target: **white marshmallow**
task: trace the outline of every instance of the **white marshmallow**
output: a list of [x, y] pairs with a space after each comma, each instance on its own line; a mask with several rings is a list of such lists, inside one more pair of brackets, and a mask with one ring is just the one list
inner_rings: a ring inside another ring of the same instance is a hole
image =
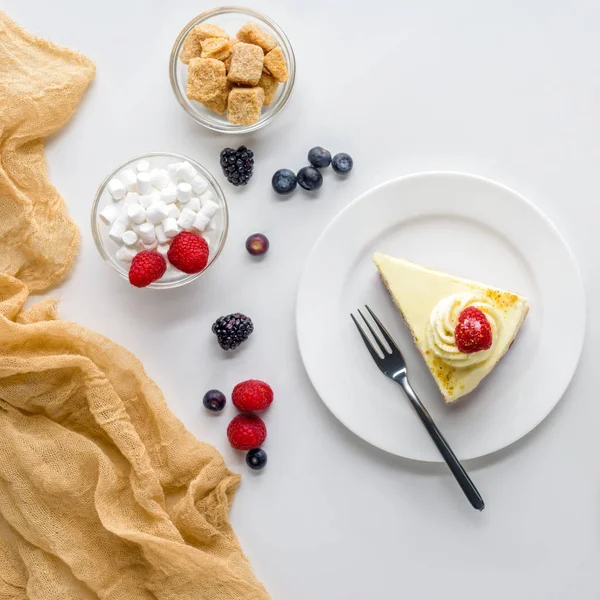
[[210, 232], [216, 231], [216, 225], [213, 218], [213, 220], [211, 220], [205, 231]]
[[140, 229], [140, 225], [136, 224], [131, 224], [130, 227], [138, 236], [141, 236]]
[[193, 228], [201, 232], [205, 231], [210, 222], [211, 218], [207, 216], [200, 211], [196, 216], [196, 218], [193, 224]]
[[126, 224], [117, 220], [112, 226], [108, 234], [111, 239], [117, 243], [122, 244], [122, 235], [126, 232], [127, 228]]
[[154, 240], [154, 241], [148, 244], [142, 244], [144, 250], [153, 250], [157, 248], [158, 244], [157, 240]]
[[117, 260], [123, 262], [130, 263], [138, 252], [134, 249], [126, 246], [122, 246], [117, 250], [116, 255]]
[[161, 202], [158, 202], [151, 205], [146, 211], [146, 218], [147, 222], [156, 225], [168, 217], [168, 209], [167, 205]]
[[176, 172], [178, 178], [188, 183], [189, 183], [198, 175], [198, 171], [187, 161], [185, 161], [179, 164]]
[[150, 182], [155, 188], [159, 189], [163, 189], [169, 185], [170, 181], [169, 175], [165, 169], [153, 169], [150, 173]]
[[130, 192], [135, 191], [137, 186], [137, 176], [135, 172], [131, 169], [125, 169], [120, 175], [121, 180], [125, 186], [126, 189]]
[[175, 184], [170, 183], [160, 191], [160, 200], [166, 203], [166, 204], [170, 204], [174, 203], [177, 199], [176, 188]]
[[208, 182], [202, 175], [196, 175], [191, 182], [192, 188], [195, 193], [199, 195], [205, 192], [208, 188]]
[[112, 198], [116, 201], [120, 200], [126, 195], [126, 190], [125, 185], [118, 179], [114, 178], [109, 181], [107, 187], [108, 191]]
[[122, 238], [123, 243], [128, 246], [133, 246], [138, 243], [139, 238], [137, 234], [133, 231], [132, 230], [128, 230], [123, 233]]
[[150, 170], [150, 163], [146, 160], [142, 160], [138, 161], [136, 165], [136, 169], [138, 173], [147, 172], [151, 171]]
[[152, 204], [161, 203], [159, 192], [156, 191], [146, 195], [140, 196], [140, 204], [147, 210]]
[[150, 174], [146, 172], [142, 172], [137, 174], [137, 190], [140, 195], [144, 195], [150, 193], [152, 187], [150, 183]]
[[155, 226], [155, 232], [156, 238], [159, 244], [165, 244], [169, 241], [164, 231], [162, 224], [159, 224]]
[[129, 226], [130, 222], [130, 218], [127, 212], [128, 207], [127, 206], [123, 206], [120, 211], [118, 216], [115, 221], [115, 223], [118, 222], [123, 224], [126, 228]]
[[167, 206], [169, 211], [168, 214], [168, 218], [172, 218], [176, 220], [179, 218], [180, 214], [181, 214], [179, 209], [176, 204], [171, 204]]
[[144, 209], [148, 209], [154, 202], [154, 197], [150, 194], [146, 194], [144, 195], [140, 195], [139, 198], [139, 203]]
[[200, 195], [200, 197], [202, 205], [203, 205], [210, 202], [214, 202], [215, 198], [214, 193], [210, 190], [206, 190], [205, 192]]
[[125, 204], [128, 205], [135, 204], [139, 204], [139, 195], [135, 192], [128, 192], [125, 198]]
[[145, 223], [139, 226], [140, 237], [143, 244], [152, 244], [156, 240], [155, 227], [149, 223]]
[[218, 204], [209, 200], [208, 202], [203, 203], [200, 213], [206, 215], [210, 220], [218, 212], [219, 208]]
[[127, 213], [131, 221], [135, 224], [140, 225], [146, 221], [146, 210], [139, 204], [130, 204], [127, 209]]
[[181, 212], [181, 214], [177, 222], [180, 227], [185, 230], [191, 229], [194, 223], [196, 218], [196, 214], [194, 211], [190, 210], [186, 207]]
[[186, 208], [195, 212], [198, 212], [201, 208], [201, 203], [200, 199], [196, 197], [192, 197], [188, 203], [186, 204]]
[[157, 246], [157, 250], [166, 260], [170, 246], [167, 244], [161, 244]]
[[175, 219], [171, 218], [165, 218], [162, 223], [163, 229], [166, 237], [170, 239], [174, 238], [180, 231], [179, 225]]
[[178, 178], [178, 172], [179, 164], [181, 163], [172, 163], [167, 166], [167, 172], [170, 178], [173, 182], [177, 182]]
[[107, 225], [111, 225], [115, 221], [119, 214], [119, 209], [115, 205], [111, 204], [105, 206], [99, 213], [100, 219]]
[[176, 189], [177, 199], [182, 203], [187, 203], [191, 199], [192, 193], [192, 189], [190, 183], [184, 182], [177, 185]]

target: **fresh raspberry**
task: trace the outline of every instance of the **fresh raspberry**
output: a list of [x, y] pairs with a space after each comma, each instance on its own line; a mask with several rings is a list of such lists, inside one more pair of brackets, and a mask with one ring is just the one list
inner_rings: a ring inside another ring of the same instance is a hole
[[209, 249], [208, 244], [204, 238], [194, 233], [188, 232], [180, 232], [173, 240], [167, 254], [168, 259], [171, 264], [182, 272], [189, 274], [199, 273], [206, 267], [209, 255]]
[[230, 423], [227, 429], [227, 436], [232, 447], [239, 450], [248, 450], [259, 447], [265, 441], [267, 433], [266, 427], [263, 421], [257, 415], [251, 415], [242, 414], [235, 417]]
[[129, 272], [129, 280], [131, 284], [137, 287], [145, 287], [161, 278], [164, 274], [167, 266], [164, 257], [156, 251], [152, 251], [144, 250], [135, 255], [132, 261]]
[[483, 312], [478, 308], [471, 306], [466, 308], [460, 313], [455, 331], [455, 338], [457, 347], [460, 352], [468, 354], [490, 349], [493, 341], [491, 325]]
[[267, 384], [259, 380], [247, 380], [235, 386], [232, 393], [232, 402], [237, 409], [244, 412], [253, 412], [265, 410], [271, 405], [274, 396], [271, 387]]

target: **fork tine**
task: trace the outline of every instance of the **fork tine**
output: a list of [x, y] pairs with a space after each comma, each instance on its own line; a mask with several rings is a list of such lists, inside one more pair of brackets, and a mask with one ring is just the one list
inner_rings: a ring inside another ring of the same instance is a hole
[[365, 345], [371, 354], [373, 359], [377, 362], [381, 361], [381, 358], [364, 332], [357, 320], [352, 313], [350, 315], [360, 334]]
[[376, 343], [384, 356], [389, 355], [388, 351], [383, 344], [374, 329], [366, 319], [362, 312], [358, 308], [358, 313], [362, 318], [372, 335]]
[[365, 307], [371, 316], [379, 327], [383, 336], [387, 342], [393, 352], [400, 352], [398, 347], [385, 327], [379, 319], [373, 312], [366, 304]]

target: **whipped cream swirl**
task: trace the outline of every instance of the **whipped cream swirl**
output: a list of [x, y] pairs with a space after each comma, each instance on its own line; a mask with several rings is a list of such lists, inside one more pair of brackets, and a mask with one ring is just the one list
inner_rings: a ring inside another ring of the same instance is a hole
[[[501, 319], [497, 310], [485, 296], [469, 292], [449, 296], [439, 301], [432, 311], [426, 333], [428, 346], [433, 353], [447, 364], [457, 368], [473, 366], [486, 360], [493, 352], [497, 341]], [[459, 316], [464, 309], [471, 306], [481, 310], [489, 321], [492, 331], [492, 344], [489, 349], [468, 354], [460, 352], [456, 344], [455, 331]]]

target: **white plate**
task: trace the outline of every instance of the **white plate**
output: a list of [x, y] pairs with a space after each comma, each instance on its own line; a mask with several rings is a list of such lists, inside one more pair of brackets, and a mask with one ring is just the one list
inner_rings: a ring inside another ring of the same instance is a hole
[[[371, 444], [396, 455], [424, 461], [441, 462], [441, 458], [399, 387], [382, 375], [372, 361], [349, 317], [351, 311], [367, 303], [388, 327], [407, 359], [410, 381], [460, 459], [470, 459], [492, 453], [511, 444], [535, 428], [556, 406], [574, 374], [582, 349], [585, 327], [585, 296], [579, 272], [571, 252], [551, 221], [527, 200], [505, 186], [477, 177], [454, 173], [424, 173], [393, 180], [366, 193], [343, 210], [326, 229], [310, 254], [300, 285], [297, 309], [297, 331], [302, 358], [314, 386], [328, 408], [346, 427]], [[497, 367], [474, 392], [452, 405], [445, 405], [401, 318], [380, 279], [370, 257], [376, 250], [523, 294], [530, 300], [530, 313], [515, 343]]]

